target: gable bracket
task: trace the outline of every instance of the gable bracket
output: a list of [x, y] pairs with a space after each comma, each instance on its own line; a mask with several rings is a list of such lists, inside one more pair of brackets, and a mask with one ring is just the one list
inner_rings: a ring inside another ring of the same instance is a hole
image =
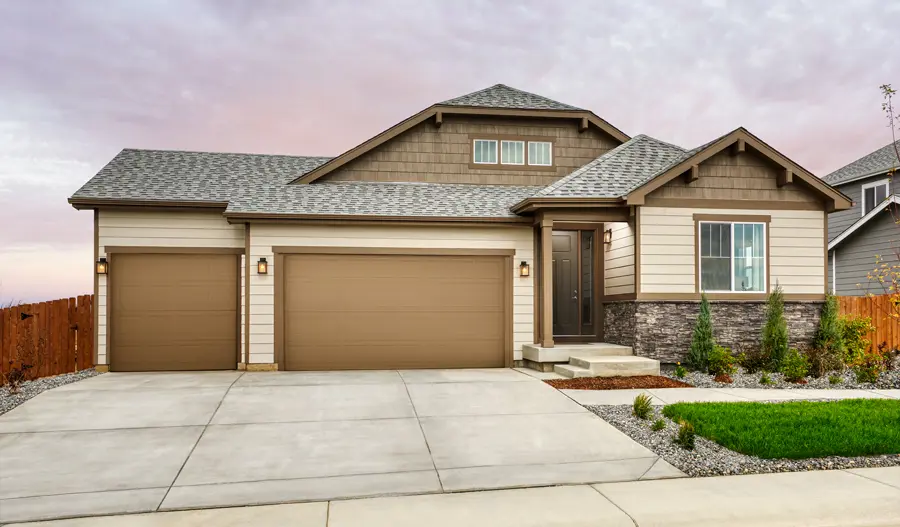
[[746, 148], [746, 144], [744, 138], [738, 138], [736, 142], [733, 146], [731, 152], [732, 155], [737, 155], [745, 152]]
[[685, 183], [689, 184], [699, 179], [699, 165], [693, 164], [690, 169], [684, 173], [684, 179]]
[[443, 112], [439, 111], [435, 113], [435, 119], [434, 124], [436, 128], [440, 128], [442, 126], [443, 116]]
[[786, 168], [778, 174], [777, 179], [777, 187], [783, 187], [784, 185], [793, 183], [793, 173], [790, 168]]
[[589, 125], [589, 121], [587, 117], [586, 116], [581, 118], [580, 126], [579, 127], [579, 131], [580, 133], [584, 132], [588, 129]]

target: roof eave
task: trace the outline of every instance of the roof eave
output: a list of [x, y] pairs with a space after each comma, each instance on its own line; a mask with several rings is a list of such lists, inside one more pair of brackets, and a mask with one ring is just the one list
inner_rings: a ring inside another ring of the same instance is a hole
[[897, 170], [899, 167], [890, 167], [888, 168], [881, 169], [867, 173], [845, 180], [835, 183], [828, 183], [824, 177], [822, 180], [836, 188], [851, 183], [877, 176], [886, 175], [893, 170]]
[[540, 209], [557, 208], [581, 208], [614, 207], [627, 205], [622, 198], [580, 197], [529, 197], [512, 206], [509, 210], [516, 214], [523, 214], [532, 213]]
[[224, 216], [231, 223], [242, 223], [259, 221], [332, 222], [351, 222], [408, 223], [410, 222], [444, 224], [476, 223], [493, 224], [531, 224], [528, 218], [508, 216], [483, 216], [477, 217], [455, 216], [404, 216], [382, 215], [344, 214], [308, 214], [261, 212], [229, 212], [225, 211]]
[[211, 201], [190, 201], [168, 200], [145, 200], [123, 199], [99, 198], [83, 198], [69, 197], [68, 202], [77, 210], [88, 210], [101, 208], [118, 207], [163, 208], [194, 209], [225, 210], [229, 202]]

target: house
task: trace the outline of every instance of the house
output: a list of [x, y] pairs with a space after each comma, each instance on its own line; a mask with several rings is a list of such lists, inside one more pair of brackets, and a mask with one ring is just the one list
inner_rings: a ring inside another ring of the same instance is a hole
[[499, 85], [433, 105], [334, 158], [124, 149], [68, 200], [75, 208], [93, 211], [95, 231], [98, 364], [117, 370], [197, 370], [201, 369], [304, 370], [531, 366], [544, 369], [600, 342], [621, 345], [649, 361], [680, 361], [686, 353], [702, 289], [714, 302], [714, 314], [719, 340], [736, 348], [758, 340], [766, 296], [778, 282], [784, 288], [792, 340], [810, 340], [826, 290], [827, 213], [849, 209], [852, 201], [741, 127], [690, 150], [643, 135], [631, 137], [591, 111]]
[[880, 294], [884, 292], [878, 283], [867, 278], [876, 267], [876, 260], [879, 256], [890, 265], [896, 265], [900, 256], [900, 228], [897, 224], [900, 201], [892, 181], [892, 172], [900, 166], [900, 141], [889, 144], [827, 175], [823, 179], [853, 200], [853, 206], [847, 209], [832, 212], [829, 216], [829, 288], [835, 295], [852, 296], [863, 296], [869, 293]]

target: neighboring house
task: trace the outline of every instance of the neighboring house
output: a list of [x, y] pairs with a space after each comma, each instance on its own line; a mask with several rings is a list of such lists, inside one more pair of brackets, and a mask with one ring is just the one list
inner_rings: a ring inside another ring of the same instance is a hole
[[900, 265], [900, 225], [896, 225], [900, 217], [899, 196], [889, 173], [898, 167], [897, 152], [900, 148], [900, 140], [871, 153], [822, 178], [854, 201], [849, 209], [832, 212], [829, 216], [829, 288], [835, 295], [854, 296], [863, 296], [868, 293], [883, 294], [883, 288], [876, 282], [867, 277], [876, 267], [876, 261], [879, 256], [889, 265]]
[[826, 289], [826, 213], [848, 209], [852, 201], [741, 127], [694, 149], [686, 149], [643, 135], [630, 137], [592, 112], [499, 84], [428, 108], [334, 158], [141, 150], [125, 149], [68, 200], [75, 208], [94, 210], [95, 231], [98, 364], [115, 370], [264, 369], [308, 370], [449, 367], [501, 367], [542, 361], [541, 352], [565, 349], [561, 344], [604, 341], [633, 347], [635, 353], [668, 362], [682, 359], [688, 347], [702, 289], [714, 300], [714, 321], [721, 343], [738, 348], [759, 338], [766, 295], [779, 282], [784, 288], [793, 341], [810, 339]]

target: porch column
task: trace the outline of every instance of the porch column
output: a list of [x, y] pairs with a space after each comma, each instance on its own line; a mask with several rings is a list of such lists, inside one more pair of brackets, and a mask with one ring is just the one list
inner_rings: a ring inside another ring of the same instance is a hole
[[541, 282], [541, 321], [542, 327], [541, 332], [542, 346], [548, 348], [554, 347], [553, 334], [553, 285], [552, 280], [553, 276], [552, 259], [552, 228], [553, 224], [552, 220], [541, 219], [541, 252], [540, 256], [541, 260], [541, 274], [540, 278]]

